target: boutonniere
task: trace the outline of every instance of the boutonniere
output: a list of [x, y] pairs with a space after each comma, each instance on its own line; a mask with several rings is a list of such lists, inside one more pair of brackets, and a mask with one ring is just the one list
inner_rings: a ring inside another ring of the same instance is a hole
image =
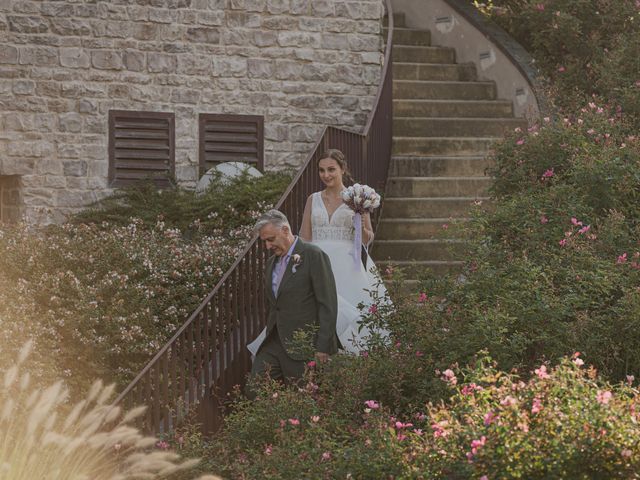
[[293, 263], [292, 269], [292, 273], [294, 273], [295, 275], [298, 266], [302, 263], [302, 257], [298, 254], [293, 254], [291, 258], [291, 260]]

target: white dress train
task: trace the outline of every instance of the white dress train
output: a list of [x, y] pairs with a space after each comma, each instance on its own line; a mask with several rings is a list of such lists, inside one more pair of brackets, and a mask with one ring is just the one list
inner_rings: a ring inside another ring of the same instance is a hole
[[[377, 298], [383, 301], [387, 298], [385, 288], [380, 279], [372, 259], [367, 255], [367, 270], [360, 261], [356, 264], [353, 257], [354, 227], [353, 222], [354, 213], [346, 204], [341, 204], [330, 217], [319, 192], [312, 194], [311, 222], [312, 228], [312, 242], [322, 249], [329, 257], [335, 279], [338, 297], [337, 335], [345, 351], [359, 354], [371, 332], [365, 327], [360, 326], [361, 315], [367, 311]], [[246, 346], [254, 356], [265, 337], [265, 328], [252, 343]], [[382, 336], [389, 336], [387, 331], [379, 331]], [[364, 311], [357, 308], [360, 304], [364, 305]]]

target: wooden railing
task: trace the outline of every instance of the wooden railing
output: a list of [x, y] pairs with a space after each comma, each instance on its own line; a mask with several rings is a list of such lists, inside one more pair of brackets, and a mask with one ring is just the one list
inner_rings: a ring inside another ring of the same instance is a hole
[[[257, 336], [265, 324], [264, 271], [267, 253], [262, 243], [254, 236], [243, 252], [210, 293], [184, 324], [116, 399], [116, 404], [121, 403], [127, 408], [137, 405], [147, 405], [146, 415], [141, 421], [141, 428], [152, 434], [168, 432], [181, 423], [186, 414], [196, 412], [204, 434], [212, 433], [220, 426], [222, 409], [235, 385], [243, 385], [251, 364], [246, 345]], [[323, 149], [337, 148], [344, 152], [354, 178], [380, 191], [384, 189], [391, 152], [392, 106], [392, 51], [393, 19], [390, 0], [385, 0], [389, 22], [383, 69], [375, 103], [362, 134], [333, 127], [326, 127], [311, 153], [275, 207], [287, 215], [294, 232], [299, 230], [307, 196], [321, 188], [316, 166]], [[375, 227], [377, 217], [372, 219]]]

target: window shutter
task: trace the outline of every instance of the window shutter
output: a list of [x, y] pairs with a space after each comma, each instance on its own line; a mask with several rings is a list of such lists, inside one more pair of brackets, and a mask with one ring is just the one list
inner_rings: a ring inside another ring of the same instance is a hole
[[109, 180], [111, 186], [126, 186], [147, 179], [152, 179], [158, 187], [167, 187], [171, 185], [171, 180], [174, 176], [175, 166], [175, 122], [173, 113], [111, 110], [109, 114]]
[[199, 157], [200, 175], [204, 174], [207, 170], [219, 163], [228, 162], [242, 162], [247, 163], [262, 171], [264, 166], [263, 156], [264, 144], [264, 135], [263, 131], [264, 121], [264, 116], [216, 114], [199, 114]]

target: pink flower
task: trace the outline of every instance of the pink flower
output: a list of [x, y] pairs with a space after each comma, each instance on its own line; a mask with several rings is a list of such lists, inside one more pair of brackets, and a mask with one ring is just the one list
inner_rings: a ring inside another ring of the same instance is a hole
[[609, 391], [602, 391], [598, 390], [596, 397], [596, 400], [601, 404], [606, 405], [608, 404], [612, 397], [612, 393]]
[[584, 365], [584, 361], [580, 358], [575, 358], [573, 361], [574, 364], [579, 367]]
[[416, 351], [416, 357], [423, 357], [424, 355], [424, 353], [420, 351]]
[[475, 391], [481, 391], [482, 387], [475, 384], [475, 383], [471, 383], [462, 387], [461, 392], [464, 395], [473, 395]]
[[549, 221], [549, 219], [544, 215], [543, 214], [540, 218], [540, 223], [543, 224], [547, 224]]
[[525, 142], [525, 140], [523, 139], [519, 139], [516, 141], [516, 145], [523, 145]]
[[474, 448], [478, 448], [484, 446], [486, 443], [486, 437], [484, 436], [483, 435], [480, 439], [474, 440], [471, 443], [471, 447]]
[[535, 8], [537, 9], [535, 10], [541, 11], [541, 12], [545, 10], [545, 8], [544, 4], [540, 3], [538, 4], [536, 4]]
[[307, 363], [307, 367], [311, 368], [315, 368], [316, 366], [316, 362], [314, 361], [310, 361]]
[[314, 423], [318, 423], [320, 419], [320, 416], [315, 415], [311, 417], [311, 421]]
[[512, 406], [516, 404], [516, 399], [513, 397], [509, 395], [500, 401], [500, 404], [503, 406]]
[[588, 130], [587, 129], [587, 134], [592, 135], [596, 133], [596, 131], [592, 128]]
[[625, 458], [627, 458], [631, 457], [632, 453], [632, 451], [628, 449], [624, 449], [621, 451], [621, 455]]
[[372, 304], [368, 309], [369, 313], [374, 314], [376, 314], [378, 310], [378, 308], [376, 304]]
[[158, 441], [155, 446], [159, 449], [161, 450], [165, 450], [169, 449], [169, 445], [168, 442], [164, 441]]
[[630, 385], [634, 382], [635, 378], [633, 375], [626, 375], [626, 379], [628, 384]]
[[532, 414], [536, 414], [540, 412], [542, 409], [542, 405], [540, 399], [536, 397], [536, 398], [533, 399], [531, 411]]
[[397, 440], [401, 442], [405, 440], [407, 437], [406, 435], [402, 433], [398, 433], [397, 436]]
[[565, 72], [565, 70], [566, 70], [564, 66], [560, 66], [557, 71], [561, 73]]
[[457, 379], [454, 373], [451, 369], [448, 369], [443, 372], [443, 380], [451, 384], [452, 385], [456, 385], [457, 383]]
[[448, 421], [441, 421], [431, 425], [431, 427], [434, 432], [434, 438], [438, 438], [442, 437], [443, 438], [447, 436], [449, 432], [443, 428], [448, 425]]
[[544, 180], [550, 178], [554, 176], [554, 169], [552, 168], [548, 169], [543, 173], [543, 174], [541, 178]]
[[571, 223], [575, 226], [581, 226], [583, 225], [582, 222], [579, 221], [574, 217], [571, 218]]
[[627, 262], [627, 254], [626, 252], [619, 256], [618, 257], [616, 263], [619, 264], [623, 264]]
[[327, 451], [325, 452], [323, 452], [322, 457], [321, 456], [322, 461], [327, 461], [331, 459], [331, 453]]
[[408, 428], [413, 426], [413, 424], [411, 423], [405, 423], [398, 421], [396, 422], [395, 423], [395, 428], [398, 429]]
[[425, 292], [421, 292], [419, 296], [418, 302], [420, 303], [424, 303], [427, 299], [428, 298], [426, 293]]
[[420, 429], [415, 429], [414, 428], [413, 433], [419, 436], [422, 436], [423, 435], [423, 431]]
[[447, 230], [449, 227], [449, 225], [445, 223], [446, 224], [442, 224], [441, 228], [444, 230]]
[[289, 419], [288, 420], [289, 424], [296, 426], [300, 425], [300, 421], [296, 418], [291, 418]]
[[272, 454], [272, 444], [271, 446], [270, 444], [265, 447], [264, 454], [269, 456], [270, 455]]
[[565, 238], [559, 241], [559, 245], [562, 247], [566, 246], [567, 242], [567, 239]]
[[547, 372], [547, 369], [545, 365], [543, 365], [539, 368], [534, 370], [534, 373], [541, 379], [545, 379], [550, 378], [550, 376]]
[[587, 225], [578, 230], [578, 233], [582, 234], [587, 233], [590, 229], [590, 225]]
[[484, 425], [487, 426], [493, 423], [497, 417], [497, 415], [492, 411], [490, 411], [486, 413], [484, 417]]
[[368, 400], [364, 402], [367, 407], [373, 410], [379, 409], [380, 406], [376, 401], [372, 400]]

